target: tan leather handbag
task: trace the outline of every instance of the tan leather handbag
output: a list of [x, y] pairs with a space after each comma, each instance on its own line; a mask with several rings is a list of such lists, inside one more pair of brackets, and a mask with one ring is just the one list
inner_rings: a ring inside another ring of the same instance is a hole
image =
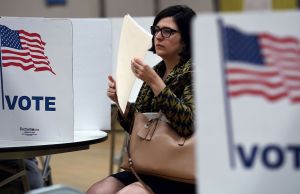
[[179, 136], [171, 127], [168, 123], [170, 123], [160, 111], [159, 113], [136, 113], [133, 127], [127, 147], [127, 154], [125, 154], [120, 168], [127, 170], [131, 170], [138, 177], [137, 173], [148, 174], [188, 183], [195, 183], [195, 150], [194, 146], [195, 142], [195, 135], [187, 139]]

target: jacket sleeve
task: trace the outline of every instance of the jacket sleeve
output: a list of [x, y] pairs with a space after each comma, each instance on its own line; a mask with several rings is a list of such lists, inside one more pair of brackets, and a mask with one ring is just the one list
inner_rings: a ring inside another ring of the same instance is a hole
[[134, 119], [135, 108], [133, 104], [128, 103], [125, 114], [123, 116], [118, 110], [118, 115], [117, 119], [125, 131], [127, 131], [130, 135], [132, 127]]
[[179, 135], [186, 137], [191, 136], [193, 133], [194, 128], [193, 123], [193, 111], [194, 113], [193, 96], [192, 85], [191, 81], [188, 81], [184, 86], [182, 95], [180, 97], [176, 96], [168, 86], [163, 89], [160, 94], [156, 97], [160, 110], [165, 114], [167, 118], [170, 122], [172, 127], [176, 130]]

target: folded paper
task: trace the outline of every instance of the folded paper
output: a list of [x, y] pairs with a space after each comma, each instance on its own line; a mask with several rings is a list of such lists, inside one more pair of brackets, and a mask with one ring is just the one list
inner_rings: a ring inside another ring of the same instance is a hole
[[131, 60], [136, 57], [139, 58], [144, 59], [147, 52], [150, 47], [151, 43], [151, 35], [136, 22], [135, 22], [129, 14], [125, 15], [123, 20], [118, 51], [117, 63], [116, 76], [116, 85], [118, 100], [119, 105], [122, 112], [124, 113], [136, 78], [131, 69]]

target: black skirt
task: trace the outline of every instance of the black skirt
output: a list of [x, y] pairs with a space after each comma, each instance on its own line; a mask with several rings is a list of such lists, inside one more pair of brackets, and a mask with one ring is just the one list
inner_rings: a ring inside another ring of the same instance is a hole
[[[155, 194], [171, 194], [169, 193], [176, 194], [195, 194], [196, 192], [196, 188], [195, 184], [192, 184], [175, 181], [154, 176], [139, 174], [139, 175], [144, 182], [152, 189]], [[111, 175], [127, 186], [128, 185], [137, 181], [138, 181], [134, 175], [130, 172], [126, 171], [123, 171], [118, 173]]]

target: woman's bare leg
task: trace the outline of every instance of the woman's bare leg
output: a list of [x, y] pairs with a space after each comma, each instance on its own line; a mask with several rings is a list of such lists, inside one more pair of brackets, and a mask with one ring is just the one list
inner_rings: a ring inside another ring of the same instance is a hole
[[108, 177], [102, 180], [97, 182], [90, 187], [87, 191], [87, 194], [115, 194], [120, 190], [125, 187], [119, 180], [111, 176]]
[[151, 193], [139, 182], [135, 182], [123, 188], [115, 194], [153, 194], [155, 193]]

